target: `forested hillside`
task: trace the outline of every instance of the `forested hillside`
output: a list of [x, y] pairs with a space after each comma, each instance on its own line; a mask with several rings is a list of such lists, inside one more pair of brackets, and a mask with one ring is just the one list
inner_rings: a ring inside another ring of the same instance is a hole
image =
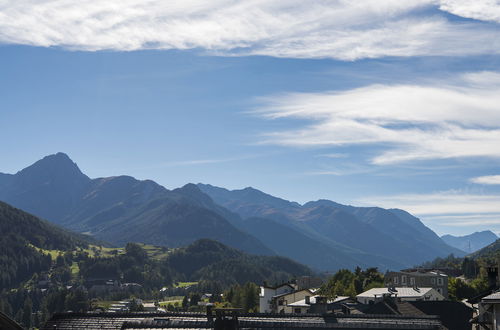
[[48, 270], [51, 265], [51, 257], [40, 252], [39, 249], [52, 250], [50, 249], [68, 250], [72, 250], [78, 247], [86, 247], [87, 243], [81, 236], [70, 233], [47, 222], [39, 219], [27, 213], [13, 207], [0, 201], [0, 288], [6, 288], [13, 287], [30, 278], [35, 273]]
[[296, 276], [311, 275], [311, 270], [307, 267], [284, 257], [262, 256], [249, 255], [240, 251], [233, 249], [215, 241], [203, 239], [196, 242], [185, 248], [178, 249], [167, 258], [166, 262], [172, 269], [181, 274], [184, 280], [193, 281], [204, 281], [215, 282], [224, 287], [234, 284], [243, 284], [247, 282], [261, 283], [265, 281], [272, 283], [280, 283]]

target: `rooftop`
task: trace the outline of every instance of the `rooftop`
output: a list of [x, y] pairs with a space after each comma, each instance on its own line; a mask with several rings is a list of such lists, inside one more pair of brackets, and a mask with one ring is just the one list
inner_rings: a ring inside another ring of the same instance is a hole
[[[341, 329], [415, 329], [442, 329], [440, 321], [437, 317], [429, 316], [410, 317], [398, 315], [339, 315], [327, 314], [323, 315], [315, 314], [292, 315], [288, 314], [240, 314], [237, 321], [239, 329], [289, 329], [293, 328], [322, 329], [326, 328]], [[61, 313], [53, 316], [42, 329], [56, 329], [60, 330], [69, 329], [102, 329], [107, 330], [132, 329], [201, 329], [214, 328], [218, 320], [208, 320], [206, 314], [196, 313], [66, 313]], [[235, 321], [228, 319], [230, 323]]]
[[[319, 297], [319, 295], [315, 295], [315, 296], [310, 297], [310, 302], [308, 305], [305, 301], [305, 299], [300, 300], [289, 304], [286, 306], [295, 307], [307, 307], [311, 305], [316, 303], [316, 297]], [[335, 303], [339, 302], [344, 301], [350, 298], [349, 296], [339, 296], [335, 298], [336, 299], [326, 301], [328, 304]]]
[[370, 297], [388, 295], [386, 294], [396, 295], [401, 298], [408, 297], [419, 297], [423, 296], [434, 288], [426, 287], [417, 288], [409, 287], [396, 287], [395, 290], [391, 290], [388, 288], [373, 288], [369, 290], [357, 295], [357, 297]]
[[482, 301], [500, 301], [500, 291], [496, 291], [498, 292], [493, 293], [482, 298]]

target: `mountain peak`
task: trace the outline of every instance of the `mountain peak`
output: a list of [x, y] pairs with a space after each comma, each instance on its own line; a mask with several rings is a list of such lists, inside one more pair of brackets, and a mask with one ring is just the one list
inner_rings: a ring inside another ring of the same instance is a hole
[[444, 235], [440, 238], [449, 245], [456, 247], [464, 251], [469, 252], [473, 252], [482, 248], [496, 241], [499, 238], [496, 234], [489, 230], [485, 230], [480, 232], [475, 232], [471, 234], [462, 236]]
[[77, 178], [81, 180], [88, 180], [88, 177], [81, 172], [76, 163], [73, 162], [67, 154], [60, 152], [46, 156], [40, 160], [18, 172], [15, 176], [22, 177], [27, 176], [44, 180], [51, 177]]

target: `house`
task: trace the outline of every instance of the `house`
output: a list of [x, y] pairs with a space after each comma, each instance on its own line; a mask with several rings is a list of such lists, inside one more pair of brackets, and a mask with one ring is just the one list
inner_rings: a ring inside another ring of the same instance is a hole
[[406, 287], [428, 287], [433, 288], [439, 293], [446, 299], [448, 299], [448, 277], [446, 274], [436, 270], [437, 271], [415, 270], [417, 271], [405, 272], [407, 271], [391, 272], [387, 272], [385, 275], [385, 286]]
[[149, 302], [151, 303], [144, 303], [142, 304], [144, 312], [157, 312], [158, 310], [158, 308], [155, 303]]
[[304, 289], [302, 290], [295, 290], [292, 292], [286, 293], [272, 297], [271, 302], [271, 312], [278, 313], [284, 313], [289, 314], [297, 312], [290, 304], [302, 300], [310, 300], [310, 297], [314, 296], [314, 292], [309, 289]]
[[297, 314], [303, 314], [310, 313], [321, 314], [326, 313], [335, 309], [335, 305], [338, 305], [340, 308], [340, 304], [350, 299], [350, 297], [346, 296], [339, 296], [334, 299], [329, 300], [325, 297], [319, 295], [315, 295], [310, 297], [308, 296], [301, 300], [288, 304], [287, 307], [290, 308], [292, 313]]
[[471, 321], [477, 325], [476, 329], [500, 329], [500, 291], [497, 291], [482, 298], [478, 305], [478, 315]]
[[138, 292], [142, 289], [142, 285], [137, 283], [125, 283], [121, 284], [121, 290], [126, 290], [130, 292]]
[[118, 291], [122, 288], [118, 279], [98, 278], [90, 278], [86, 280], [85, 285], [88, 291], [94, 294], [97, 293]]
[[445, 300], [444, 296], [434, 289], [429, 287], [424, 287], [420, 288], [414, 287], [415, 288], [403, 287], [392, 287], [390, 288], [374, 288], [357, 295], [356, 299], [359, 303], [366, 304], [373, 304], [383, 300], [389, 297], [395, 298], [399, 301], [428, 301]]
[[273, 297], [275, 297], [283, 294], [290, 293], [296, 290], [296, 286], [289, 283], [285, 283], [274, 287], [265, 285], [260, 287], [259, 304], [260, 307], [259, 310], [262, 314], [263, 313], [273, 312]]

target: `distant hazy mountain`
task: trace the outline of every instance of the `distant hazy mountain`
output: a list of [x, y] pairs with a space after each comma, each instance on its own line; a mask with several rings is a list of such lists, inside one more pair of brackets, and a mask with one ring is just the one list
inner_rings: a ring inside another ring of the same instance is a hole
[[[414, 216], [402, 210], [388, 210], [376, 207], [353, 207], [326, 200], [311, 202], [301, 205], [283, 200], [264, 193], [252, 188], [231, 191], [226, 189], [209, 185], [199, 184], [201, 190], [211, 196], [214, 201], [247, 219], [246, 226], [257, 218], [262, 232], [255, 230], [250, 232], [266, 244], [276, 250], [275, 245], [285, 244], [286, 235], [275, 234], [274, 246], [265, 235], [263, 219], [268, 219], [299, 232], [319, 243], [329, 246], [336, 244], [337, 251], [341, 250], [340, 257], [345, 253], [360, 263], [359, 256], [364, 255], [372, 265], [383, 265], [387, 268], [397, 268], [403, 265], [414, 265], [434, 258], [438, 256], [446, 256], [452, 253], [463, 256], [464, 252], [448, 245]], [[355, 258], [353, 253], [357, 253], [359, 258]]]
[[283, 255], [319, 270], [330, 271], [345, 268], [376, 266], [382, 269], [396, 269], [416, 264], [452, 253], [462, 255], [461, 251], [445, 244], [439, 237], [416, 218], [402, 210], [387, 210], [375, 207], [363, 208], [348, 206], [325, 200], [316, 201], [302, 205], [269, 195], [252, 188], [231, 191], [216, 186], [187, 184], [183, 187], [170, 191], [150, 180], [141, 181], [129, 176], [120, 176], [92, 179], [83, 174], [75, 163], [64, 153], [48, 156], [15, 174], [0, 174], [0, 199], [29, 212], [73, 230], [91, 234], [97, 238], [119, 245], [129, 242], [138, 242], [175, 247], [184, 246], [202, 238], [212, 239], [237, 249], [259, 255]]
[[116, 244], [121, 244], [132, 241], [148, 243], [173, 247], [182, 246], [201, 238], [214, 239], [233, 247], [255, 254], [273, 255], [274, 252], [252, 236], [236, 228], [222, 216], [192, 201], [181, 194], [171, 192], [152, 181], [140, 181], [128, 176], [91, 179], [82, 173], [74, 162], [65, 154], [59, 153], [44, 158], [14, 175], [1, 175], [0, 180], [0, 199], [29, 212], [70, 229], [91, 234], [97, 238]]
[[440, 237], [449, 245], [455, 247], [459, 249], [468, 253], [471, 253], [481, 249], [496, 241], [498, 238], [498, 236], [492, 232], [488, 230], [485, 231], [477, 232], [468, 235], [462, 236], [445, 235]]

